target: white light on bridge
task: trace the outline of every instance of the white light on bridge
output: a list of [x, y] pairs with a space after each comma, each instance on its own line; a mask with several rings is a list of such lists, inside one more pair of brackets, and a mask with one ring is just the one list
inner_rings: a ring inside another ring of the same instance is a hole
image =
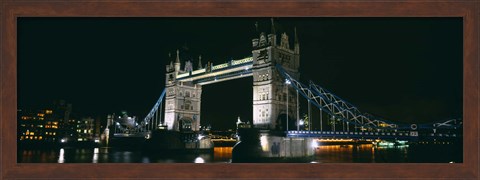
[[269, 151], [269, 143], [266, 135], [262, 135], [260, 138], [260, 143], [263, 151]]
[[291, 83], [291, 81], [287, 79], [285, 80], [285, 84], [290, 85]]
[[200, 135], [198, 137], [198, 140], [200, 140], [204, 137], [206, 136]]

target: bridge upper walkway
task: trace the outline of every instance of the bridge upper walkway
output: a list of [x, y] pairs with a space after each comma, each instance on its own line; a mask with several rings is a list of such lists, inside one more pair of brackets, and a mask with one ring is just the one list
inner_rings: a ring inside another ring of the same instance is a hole
[[189, 72], [184, 73], [177, 75], [177, 80], [183, 82], [192, 82], [195, 84], [204, 85], [223, 81], [228, 80], [252, 76], [253, 57], [248, 57], [242, 59], [236, 60], [232, 60], [226, 63], [215, 65], [211, 65], [204, 68]]

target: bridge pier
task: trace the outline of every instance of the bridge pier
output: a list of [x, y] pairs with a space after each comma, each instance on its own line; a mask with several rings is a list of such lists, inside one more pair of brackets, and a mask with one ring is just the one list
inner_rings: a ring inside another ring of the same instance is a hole
[[263, 130], [250, 128], [248, 129], [239, 129], [240, 142], [235, 145], [232, 152], [232, 162], [288, 162], [299, 161], [303, 162], [307, 161], [313, 157], [317, 144], [314, 138], [304, 137], [286, 137], [284, 133], [279, 131]]

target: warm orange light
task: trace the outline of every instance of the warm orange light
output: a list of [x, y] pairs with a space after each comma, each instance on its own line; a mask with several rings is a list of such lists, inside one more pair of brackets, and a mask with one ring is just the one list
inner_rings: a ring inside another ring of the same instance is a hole
[[45, 113], [48, 114], [52, 114], [54, 112], [51, 110], [46, 110]]
[[44, 117], [44, 114], [42, 113], [38, 113], [37, 116], [42, 117]]

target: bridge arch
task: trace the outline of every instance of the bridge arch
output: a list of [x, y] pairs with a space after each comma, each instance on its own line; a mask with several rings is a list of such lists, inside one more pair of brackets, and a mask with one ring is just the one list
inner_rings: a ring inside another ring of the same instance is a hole
[[289, 113], [288, 117], [288, 121], [286, 112], [283, 112], [277, 116], [275, 123], [275, 128], [276, 130], [280, 130], [284, 131], [287, 130], [287, 122], [288, 124], [288, 130], [297, 129], [297, 122], [296, 118], [292, 117]]
[[195, 123], [193, 119], [189, 117], [184, 117], [180, 118], [178, 122], [179, 122], [179, 130], [182, 131], [192, 131], [194, 126], [195, 126]]

